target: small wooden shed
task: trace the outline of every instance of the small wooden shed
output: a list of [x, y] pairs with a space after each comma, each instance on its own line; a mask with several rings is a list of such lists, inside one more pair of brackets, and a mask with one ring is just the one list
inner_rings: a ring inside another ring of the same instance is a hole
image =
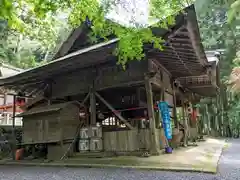
[[74, 139], [77, 129], [78, 125], [80, 124], [79, 109], [80, 108], [78, 104], [74, 102], [68, 102], [66, 103], [54, 104], [46, 106], [33, 108], [29, 110], [18, 115], [23, 118], [23, 144], [33, 144], [52, 143], [56, 143]]
[[24, 145], [47, 144], [47, 153], [48, 159], [58, 160], [62, 157], [68, 155], [66, 156], [71, 156], [73, 153], [73, 148], [72, 143], [77, 135], [78, 129], [82, 121], [79, 115], [81, 105], [75, 101], [71, 102], [56, 104], [48, 105], [40, 107], [35, 107], [20, 114], [19, 116], [23, 118], [23, 136], [22, 140]]

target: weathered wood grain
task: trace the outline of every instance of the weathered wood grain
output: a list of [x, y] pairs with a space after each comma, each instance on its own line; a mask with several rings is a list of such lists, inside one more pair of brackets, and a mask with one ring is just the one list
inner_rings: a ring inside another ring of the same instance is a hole
[[[80, 122], [79, 119], [79, 107], [74, 104], [69, 103], [69, 104], [63, 107], [59, 111], [55, 111], [50, 113], [49, 112], [45, 112], [38, 114], [26, 116], [23, 117], [23, 143], [27, 144], [32, 143], [32, 144], [37, 143], [59, 142], [62, 141], [70, 139], [74, 139], [74, 138], [76, 134], [77, 128]], [[52, 107], [50, 106], [45, 106], [46, 109]]]
[[[140, 129], [138, 130], [125, 130], [121, 131], [105, 132], [103, 134], [103, 143], [104, 151], [113, 152], [125, 152], [146, 151], [150, 151], [151, 147], [150, 134], [150, 130], [148, 129]], [[166, 144], [164, 136], [164, 132], [163, 129], [156, 129], [156, 138], [159, 145], [161, 149], [165, 147]]]

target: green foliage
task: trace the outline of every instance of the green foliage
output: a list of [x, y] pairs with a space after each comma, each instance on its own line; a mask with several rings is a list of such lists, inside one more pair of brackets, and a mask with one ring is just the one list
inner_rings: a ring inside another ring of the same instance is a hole
[[[68, 35], [69, 27], [66, 22], [63, 21], [64, 18], [58, 17], [58, 12], [55, 13], [55, 15], [50, 13], [44, 14], [43, 18], [39, 18], [40, 14], [35, 13], [34, 6], [30, 5], [35, 1], [27, 0], [19, 0], [15, 1], [0, 1], [1, 9], [6, 8], [6, 11], [0, 11], [0, 26], [1, 24], [0, 33], [1, 38], [0, 49], [0, 55], [1, 61], [24, 69], [37, 66], [39, 63], [41, 64], [52, 58], [53, 53], [56, 52], [55, 48], [57, 44], [61, 44], [64, 39], [59, 36], [64, 36]], [[40, 3], [40, 1], [36, 2], [34, 3]]]
[[228, 13], [228, 22], [230, 23], [234, 20], [238, 19], [240, 16], [240, 0], [235, 0], [231, 5], [231, 7]]
[[[128, 60], [138, 60], [143, 59], [144, 55], [143, 50], [143, 43], [153, 43], [156, 48], [162, 50], [162, 39], [153, 35], [149, 27], [143, 26], [133, 18], [131, 23], [129, 21], [129, 27], [122, 25], [117, 22], [113, 23], [106, 19], [106, 15], [112, 11], [116, 11], [116, 6], [124, 7], [130, 14], [134, 14], [139, 7], [136, 6], [134, 10], [126, 4], [129, 1], [113, 0], [66, 0], [57, 0], [53, 1], [45, 0], [4, 0], [1, 5], [1, 9], [5, 9], [0, 14], [0, 18], [8, 21], [9, 27], [12, 29], [17, 30], [27, 36], [38, 40], [45, 45], [50, 44], [54, 45], [56, 37], [56, 32], [49, 27], [56, 23], [52, 17], [60, 12], [67, 12], [68, 16], [68, 21], [74, 28], [86, 22], [87, 17], [92, 24], [92, 36], [100, 36], [105, 38], [111, 34], [121, 39], [115, 52], [119, 57], [119, 64], [125, 65]], [[149, 19], [155, 19], [162, 21], [153, 25], [166, 28], [175, 22], [173, 17], [167, 18], [166, 17], [177, 12], [187, 5], [191, 4], [191, 1], [165, 0], [151, 0], [149, 11], [150, 16]]]
[[[229, 16], [229, 14], [232, 9], [232, 4], [236, 2], [236, 0], [201, 0], [196, 2], [198, 12], [198, 16], [199, 24], [203, 42], [206, 49], [212, 49], [210, 50], [220, 49], [224, 49], [225, 51], [223, 55], [221, 55], [220, 64], [221, 81], [224, 83], [229, 76], [233, 67], [236, 66], [237, 58], [234, 63], [233, 59], [235, 59], [238, 50], [240, 35], [240, 30], [237, 26], [239, 25], [237, 14], [234, 15], [234, 18]], [[236, 119], [239, 119], [240, 115], [238, 112], [239, 110], [239, 99], [238, 95], [233, 95], [233, 93], [228, 91], [226, 87], [222, 84], [220, 87], [220, 94], [215, 98], [211, 98], [203, 99], [200, 106], [202, 112], [206, 111], [205, 105], [208, 104], [208, 114], [203, 117], [212, 123], [216, 124], [214, 119], [217, 119], [219, 128], [218, 130], [222, 132], [224, 136], [228, 134], [227, 132], [228, 126], [233, 126], [240, 123], [240, 121], [236, 122]]]
[[[69, 17], [69, 21], [74, 27], [78, 26], [86, 21], [86, 17], [92, 22], [92, 26], [93, 36], [100, 36], [106, 39], [110, 35], [114, 35], [120, 39], [120, 41], [116, 50], [115, 53], [119, 58], [118, 63], [124, 66], [128, 61], [135, 60], [140, 60], [144, 58], [143, 45], [145, 43], [154, 43], [155, 48], [162, 50], [162, 46], [163, 40], [159, 37], [154, 36], [152, 32], [149, 27], [145, 27], [140, 24], [134, 19], [129, 23], [133, 26], [127, 27], [110, 21], [105, 18], [107, 13], [111, 12], [118, 3], [124, 3], [124, 1], [114, 0], [104, 0], [101, 4], [96, 0], [91, 0], [91, 2], [88, 0], [83, 0], [81, 1], [74, 1], [69, 8], [72, 9]], [[164, 19], [169, 15], [183, 8], [183, 4], [179, 4], [179, 2], [174, 0], [170, 1], [164, 0], [152, 0], [151, 3], [151, 9], [150, 13], [152, 19], [158, 19], [163, 20], [154, 25], [165, 28], [174, 23], [174, 18], [170, 18]]]
[[235, 58], [237, 50], [237, 45], [239, 44], [240, 34], [240, 29], [237, 27], [238, 21], [237, 19], [232, 20], [231, 23], [227, 23], [229, 17], [227, 16], [230, 9], [231, 9], [231, 4], [235, 1], [231, 0], [200, 0], [202, 1], [197, 1], [196, 6], [198, 6], [197, 11], [198, 9], [198, 16], [199, 24], [204, 45], [206, 49], [224, 49], [225, 53], [222, 57], [220, 62], [221, 70], [221, 78], [228, 77], [232, 69], [233, 65], [232, 60]]

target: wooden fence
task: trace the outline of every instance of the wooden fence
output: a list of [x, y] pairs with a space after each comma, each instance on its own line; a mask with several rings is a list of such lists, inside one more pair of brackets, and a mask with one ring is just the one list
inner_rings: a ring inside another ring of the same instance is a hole
[[[103, 133], [103, 147], [105, 151], [114, 152], [132, 152], [144, 150], [149, 150], [150, 148], [150, 134], [149, 129], [142, 129], [138, 130], [126, 130], [122, 131], [106, 132]], [[157, 134], [159, 141], [160, 147], [163, 148], [165, 144], [164, 138], [164, 134], [162, 129], [158, 129]]]

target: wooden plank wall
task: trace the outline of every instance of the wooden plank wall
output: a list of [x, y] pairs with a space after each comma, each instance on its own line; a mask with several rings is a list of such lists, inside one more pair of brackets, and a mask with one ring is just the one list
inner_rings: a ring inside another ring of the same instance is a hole
[[143, 61], [137, 62], [139, 61], [135, 61], [128, 64], [125, 70], [120, 66], [118, 66], [115, 64], [114, 64], [111, 66], [101, 67], [101, 71], [98, 72], [98, 74], [95, 85], [96, 89], [100, 89], [108, 87], [112, 87], [117, 86], [122, 84], [131, 83], [131, 82], [144, 80], [144, 74], [147, 70], [147, 61]]
[[78, 117], [79, 109], [76, 105], [69, 104], [67, 107], [65, 107], [59, 112], [41, 114], [37, 114], [33, 116], [28, 116], [23, 118], [23, 142], [26, 143], [32, 143], [37, 142], [35, 143], [46, 142], [52, 142], [71, 139], [74, 139], [75, 136], [77, 131], [77, 128], [80, 122]]
[[82, 93], [87, 92], [89, 91], [89, 87], [92, 85], [91, 80], [91, 69], [84, 69], [86, 70], [76, 71], [63, 76], [56, 77], [54, 80], [55, 81], [52, 85], [52, 97], [55, 98], [62, 98], [62, 97], [74, 95]]
[[53, 98], [60, 98], [66, 96], [70, 96], [85, 93], [87, 93], [92, 84], [95, 79], [95, 86], [96, 90], [99, 90], [110, 87], [115, 87], [120, 86], [126, 84], [130, 82], [139, 81], [144, 81], [144, 74], [147, 70], [147, 61], [135, 61], [128, 64], [126, 69], [124, 70], [121, 66], [117, 66], [116, 63], [106, 64], [100, 65], [96, 67], [89, 68], [76, 70], [76, 71], [54, 78], [54, 82], [52, 86], [52, 94]]
[[56, 114], [49, 114], [46, 116], [40, 116], [38, 115], [26, 117], [23, 120], [23, 143], [35, 143], [53, 141], [57, 141], [61, 140], [61, 134], [59, 129], [60, 127], [59, 121], [57, 118]]
[[[131, 152], [145, 150], [149, 150], [151, 145], [150, 142], [150, 134], [149, 129], [141, 129], [139, 130], [127, 130], [123, 131], [105, 132], [103, 134], [103, 146], [105, 151], [112, 152]], [[158, 129], [157, 134], [161, 148], [164, 148], [165, 146], [164, 136], [163, 129]]]
[[142, 129], [139, 131], [139, 135], [138, 140], [135, 141], [138, 141], [139, 145], [138, 149], [139, 148], [140, 149], [145, 149], [149, 150], [151, 146], [150, 141], [151, 143], [150, 138], [150, 134], [149, 129]]
[[138, 143], [136, 142], [138, 134], [138, 130], [130, 130], [128, 131], [123, 131], [107, 132], [103, 133], [104, 144], [104, 149], [105, 151], [124, 152], [128, 152], [137, 151], [138, 149]]
[[75, 139], [74, 138], [77, 132], [77, 129], [80, 123], [79, 116], [79, 109], [76, 105], [72, 104], [69, 104], [68, 106], [61, 110], [60, 114], [61, 126], [63, 130], [63, 134], [62, 136], [63, 140], [71, 139]]

